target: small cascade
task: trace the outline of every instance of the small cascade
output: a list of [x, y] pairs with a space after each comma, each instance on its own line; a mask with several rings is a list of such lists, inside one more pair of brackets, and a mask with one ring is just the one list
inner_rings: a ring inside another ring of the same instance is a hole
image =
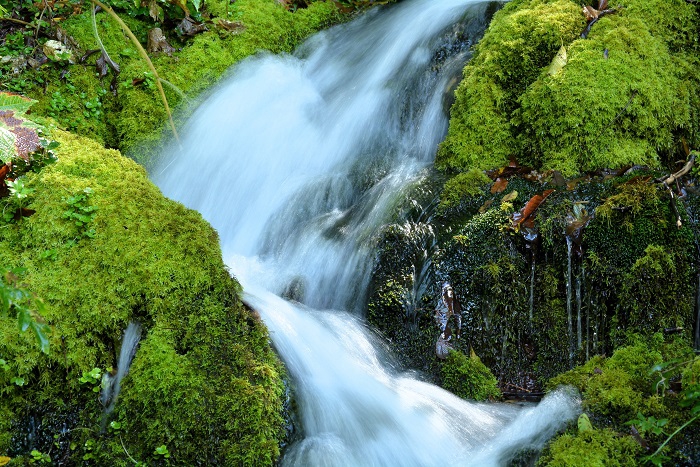
[[[182, 149], [171, 148], [172, 156], [155, 170], [155, 180], [165, 194], [198, 211], [218, 230], [225, 262], [242, 285], [246, 302], [259, 313], [291, 376], [301, 436], [287, 447], [280, 465], [502, 465], [520, 449], [537, 449], [556, 431], [578, 415], [579, 402], [576, 396], [562, 393], [529, 410], [509, 404], [481, 404], [465, 401], [408, 373], [398, 372], [384, 345], [362, 320], [377, 234], [396, 218], [412, 187], [422, 180], [448, 127], [443, 98], [453, 78], [460, 76], [472, 37], [476, 39], [486, 27], [493, 2], [470, 0], [405, 0], [387, 8], [371, 10], [354, 21], [313, 36], [293, 57], [262, 55], [242, 62], [212, 96], [199, 107], [182, 132]], [[435, 235], [427, 218], [419, 217], [404, 226], [415, 243], [410, 306], [415, 308], [430, 279], [429, 251], [435, 248]], [[118, 390], [117, 380], [110, 400], [113, 407]], [[457, 54], [444, 60], [442, 50]], [[285, 294], [291, 283], [298, 292]], [[198, 176], [191, 178], [192, 167], [197, 166]], [[508, 349], [504, 329], [503, 354]], [[289, 295], [294, 301], [283, 300], [279, 294]], [[120, 372], [129, 366], [120, 362]]]
[[125, 330], [120, 351], [117, 369], [114, 375], [107, 373], [103, 376], [102, 387], [102, 391], [100, 397], [101, 402], [105, 408], [104, 415], [104, 420], [113, 411], [120, 391], [120, 385], [122, 380], [127, 374], [141, 337], [141, 324], [134, 322], [130, 322]]
[[581, 264], [581, 271], [579, 275], [576, 279], [575, 292], [576, 296], [577, 314], [577, 347], [579, 351], [583, 348], [582, 335], [582, 303], [581, 288], [581, 284], [583, 280], [584, 270], [583, 264]]
[[572, 284], [572, 239], [568, 236], [566, 236], [567, 248], [567, 271], [566, 286], [567, 308], [567, 322], [568, 328], [569, 350], [569, 356], [570, 362], [573, 362], [573, 318], [572, 303], [573, 299]]

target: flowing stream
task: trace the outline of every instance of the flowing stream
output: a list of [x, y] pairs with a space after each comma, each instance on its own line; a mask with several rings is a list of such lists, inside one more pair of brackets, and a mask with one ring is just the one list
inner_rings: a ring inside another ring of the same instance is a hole
[[579, 414], [578, 400], [563, 391], [553, 393], [536, 406], [469, 403], [396, 367], [381, 340], [365, 325], [362, 316], [373, 258], [372, 241], [380, 226], [392, 221], [408, 187], [420, 182], [433, 162], [436, 150], [447, 129], [446, 101], [450, 84], [461, 74], [471, 42], [479, 39], [494, 3], [465, 0], [407, 0], [390, 7], [374, 9], [350, 23], [322, 32], [309, 39], [294, 55], [274, 56], [262, 54], [240, 63], [194, 112], [182, 134], [182, 148], [171, 147], [151, 176], [166, 195], [198, 211], [218, 230], [225, 261], [245, 289], [245, 301], [259, 312], [269, 329], [273, 343], [292, 375], [298, 430], [282, 459], [283, 465], [502, 465], [521, 449], [538, 449], [559, 427]]

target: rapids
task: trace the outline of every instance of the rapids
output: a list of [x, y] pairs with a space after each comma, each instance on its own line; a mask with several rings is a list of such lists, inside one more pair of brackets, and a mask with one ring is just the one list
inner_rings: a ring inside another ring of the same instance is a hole
[[551, 394], [536, 406], [467, 402], [396, 367], [382, 342], [363, 322], [363, 309], [373, 258], [372, 241], [380, 226], [391, 221], [406, 189], [424, 177], [447, 130], [446, 96], [451, 82], [458, 77], [469, 55], [469, 46], [481, 36], [496, 3], [467, 0], [407, 0], [390, 7], [373, 9], [351, 22], [313, 36], [293, 55], [274, 56], [263, 53], [239, 63], [196, 109], [182, 132], [182, 147], [170, 146], [151, 176], [166, 195], [198, 211], [218, 230], [225, 261], [245, 289], [245, 301], [259, 312], [269, 329], [273, 343], [292, 375], [298, 428], [280, 463], [284, 465], [502, 465], [521, 449], [538, 449], [554, 432], [578, 414], [578, 398], [562, 391]]

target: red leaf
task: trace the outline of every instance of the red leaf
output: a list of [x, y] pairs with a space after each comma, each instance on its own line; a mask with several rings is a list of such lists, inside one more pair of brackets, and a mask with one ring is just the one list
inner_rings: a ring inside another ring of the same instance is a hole
[[513, 215], [513, 226], [517, 231], [521, 226], [533, 228], [534, 226], [534, 214], [539, 207], [550, 194], [555, 190], [550, 189], [545, 191], [540, 195], [534, 195], [521, 210], [521, 211]]

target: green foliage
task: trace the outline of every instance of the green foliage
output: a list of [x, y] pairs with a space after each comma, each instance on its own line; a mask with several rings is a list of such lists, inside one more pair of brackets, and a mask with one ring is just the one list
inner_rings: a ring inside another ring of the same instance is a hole
[[627, 467], [639, 465], [636, 457], [641, 451], [641, 446], [630, 436], [622, 436], [610, 429], [593, 429], [581, 431], [575, 434], [567, 433], [554, 440], [536, 464], [539, 466], [560, 467], [578, 466], [613, 467]]
[[496, 378], [490, 370], [481, 361], [474, 353], [469, 357], [458, 351], [452, 350], [451, 349], [442, 367], [443, 387], [448, 390], [461, 397], [467, 399], [471, 399], [479, 401], [490, 399], [497, 399], [501, 397]]
[[[21, 269], [0, 268], [2, 275], [0, 279], [0, 314], [8, 316], [12, 313], [16, 313], [19, 330], [24, 332], [31, 328], [42, 352], [48, 353], [49, 347], [49, 341], [48, 337], [52, 329], [44, 322], [40, 314], [44, 309], [44, 303], [24, 287], [19, 281], [19, 277], [25, 272]], [[24, 384], [24, 380], [16, 377], [13, 382], [20, 386]]]
[[100, 392], [101, 388], [102, 374], [102, 370], [99, 368], [93, 368], [92, 370], [83, 372], [82, 376], [79, 379], [80, 384], [90, 385], [93, 392]]
[[[264, 326], [239, 301], [240, 286], [228, 273], [222, 261], [216, 232], [202, 220], [201, 215], [163, 197], [138, 164], [85, 138], [57, 131], [59, 163], [26, 177], [35, 190], [29, 206], [37, 212], [23, 221], [0, 230], [0, 263], [25, 267], [24, 283], [45, 301], [41, 315], [55, 329], [49, 337], [52, 348], [60, 349], [46, 355], [16, 332], [16, 321], [0, 320], [0, 353], [10, 366], [10, 371], [0, 371], [0, 415], [0, 452], [18, 451], [26, 454], [27, 423], [35, 410], [45, 409], [56, 430], [37, 432], [34, 448], [46, 453], [60, 427], [71, 430], [72, 452], [64, 442], [57, 456], [82, 465], [86, 455], [94, 465], [129, 465], [120, 437], [132, 457], [157, 466], [156, 446], [167, 445], [173, 465], [196, 465], [201, 458], [220, 465], [271, 464], [277, 459], [283, 431], [281, 365], [272, 352]], [[99, 436], [104, 409], [93, 391], [101, 381], [93, 369], [115, 367], [120, 339], [129, 321], [139, 320], [145, 331], [110, 420], [122, 425], [117, 434], [112, 428]], [[80, 204], [96, 207], [99, 214], [90, 223], [99, 234], [89, 241], [75, 241], [75, 224], [62, 221], [68, 194], [87, 196]], [[7, 383], [12, 376], [26, 379], [22, 388]], [[95, 191], [89, 196], [83, 190], [87, 185]], [[211, 433], [219, 434], [213, 443]]]
[[97, 206], [90, 204], [90, 199], [94, 191], [89, 187], [87, 187], [77, 194], [64, 199], [69, 208], [64, 211], [62, 217], [71, 221], [78, 227], [78, 230], [83, 237], [94, 238], [96, 234], [95, 228], [91, 227], [96, 216]]
[[458, 174], [448, 180], [445, 184], [441, 197], [440, 206], [444, 208], [452, 207], [458, 204], [462, 198], [477, 196], [483, 194], [483, 187], [491, 181], [481, 170], [473, 169], [466, 172]]
[[[155, 162], [152, 158], [159, 152], [162, 137], [172, 137], [167, 127], [167, 116], [159, 96], [147, 85], [156, 83], [154, 79], [134, 85], [149, 69], [117, 24], [103, 12], [99, 12], [96, 19], [98, 33], [106, 49], [121, 67], [116, 96], [106, 90], [108, 83], [99, 82], [92, 64], [67, 66], [68, 74], [58, 66], [42, 67], [37, 70], [25, 70], [20, 77], [31, 83], [21, 88], [38, 101], [34, 109], [35, 114], [54, 116], [62, 126], [97, 140], [110, 147], [119, 148], [148, 166]], [[261, 50], [275, 52], [289, 52], [310, 34], [345, 18], [334, 2], [312, 2], [309, 7], [292, 13], [270, 0], [242, 0], [232, 3], [227, 0], [210, 0], [201, 5], [200, 11], [213, 25], [207, 31], [190, 38], [177, 36], [175, 32], [167, 29], [168, 22], [160, 25], [168, 39], [178, 50], [171, 56], [153, 53], [151, 59], [160, 77], [184, 92], [184, 96], [166, 86], [165, 93], [168, 101], [174, 108], [182, 105], [181, 114], [187, 114], [190, 101], [208, 88], [236, 62]], [[138, 7], [130, 0], [111, 3], [142, 45], [146, 43], [148, 30], [154, 26], [146, 8]], [[68, 17], [60, 26], [79, 43], [80, 50], [97, 49], [98, 45], [93, 34], [89, 9], [85, 9], [82, 13]], [[240, 21], [246, 29], [240, 34], [232, 34], [214, 25], [217, 19]], [[195, 12], [194, 4], [188, 1], [190, 11]], [[31, 84], [40, 80], [46, 85]]]
[[45, 464], [43, 463], [49, 464], [51, 463], [51, 459], [48, 453], [43, 453], [35, 449], [31, 451], [30, 455], [32, 456], [28, 463], [32, 464], [34, 463], [38, 463]]
[[[496, 16], [490, 28], [476, 48], [474, 59], [465, 67], [465, 79], [457, 90], [447, 138], [440, 148], [437, 161], [440, 168], [463, 171], [473, 168], [486, 169], [504, 165], [510, 156], [537, 169], [556, 169], [569, 176], [588, 170], [637, 164], [655, 166], [675, 160], [674, 148], [683, 135], [693, 147], [700, 142], [700, 102], [696, 76], [687, 72], [698, 64], [696, 39], [700, 23], [696, 6], [681, 0], [627, 0], [620, 3], [618, 13], [605, 16], [594, 25], [587, 39], [578, 38], [585, 25], [579, 4], [564, 0], [525, 0], [509, 2]], [[562, 44], [566, 47], [569, 62], [555, 75], [547, 74], [547, 68]]]

